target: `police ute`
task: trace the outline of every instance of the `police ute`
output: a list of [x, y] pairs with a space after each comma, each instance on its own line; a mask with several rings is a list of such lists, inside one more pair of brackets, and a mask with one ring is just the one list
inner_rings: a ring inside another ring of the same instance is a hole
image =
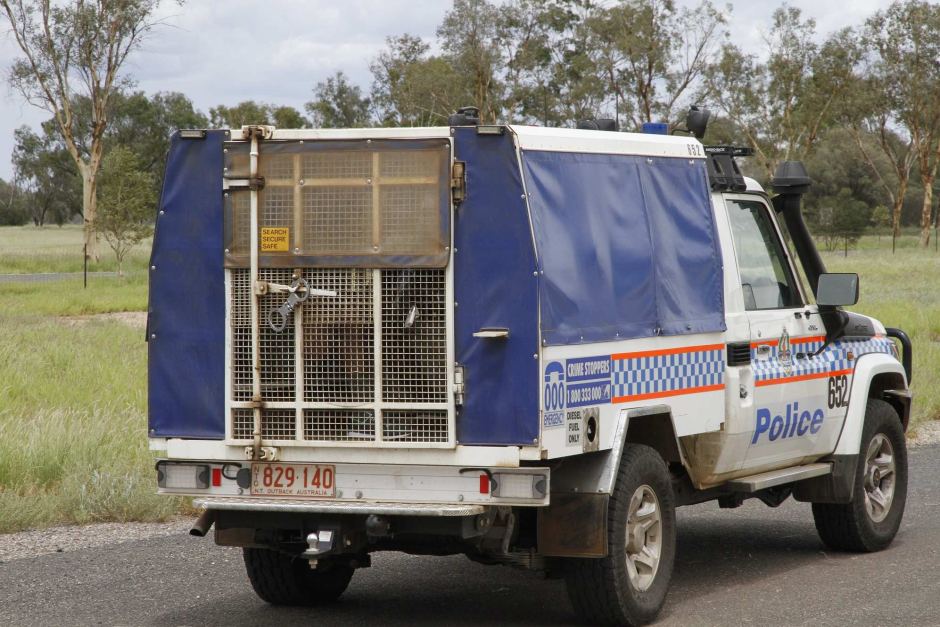
[[801, 199], [812, 183], [800, 162], [782, 162], [767, 193], [737, 167], [744, 148], [702, 145], [708, 112], [692, 108], [683, 133], [624, 133], [605, 120], [588, 120], [575, 129], [480, 124], [474, 108], [464, 108], [443, 127], [285, 130], [268, 126], [178, 131], [172, 138], [150, 263], [149, 344], [149, 434], [160, 494], [191, 497], [201, 513], [191, 532], [243, 550], [248, 579], [259, 597], [270, 604], [314, 606], [336, 601], [377, 550], [429, 555], [462, 554], [480, 563], [532, 569], [565, 579], [573, 610], [590, 624], [633, 625], [653, 621], [665, 601], [676, 554], [676, 507], [710, 501], [731, 509], [754, 497], [775, 508], [790, 496], [809, 504], [823, 544], [838, 551], [877, 551], [889, 545], [902, 522], [908, 479], [905, 433], [910, 415], [911, 345], [906, 333], [845, 309], [859, 299], [858, 275], [827, 273], [801, 215]]

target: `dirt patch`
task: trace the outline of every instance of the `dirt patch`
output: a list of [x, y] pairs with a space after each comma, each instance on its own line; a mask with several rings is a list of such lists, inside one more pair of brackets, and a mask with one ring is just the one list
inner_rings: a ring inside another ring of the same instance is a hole
[[911, 446], [919, 446], [940, 444], [940, 421], [934, 420], [919, 425], [913, 432], [908, 434], [908, 441]]
[[69, 316], [63, 316], [58, 319], [65, 325], [73, 327], [82, 326], [93, 321], [112, 321], [121, 323], [133, 328], [140, 329], [146, 329], [147, 312], [113, 312], [100, 314]]
[[0, 534], [0, 564], [14, 560], [59, 552], [66, 552], [144, 539], [157, 536], [174, 535], [185, 536], [192, 524], [192, 519], [180, 517], [169, 522], [161, 523], [100, 523], [81, 526], [64, 526], [6, 534]]

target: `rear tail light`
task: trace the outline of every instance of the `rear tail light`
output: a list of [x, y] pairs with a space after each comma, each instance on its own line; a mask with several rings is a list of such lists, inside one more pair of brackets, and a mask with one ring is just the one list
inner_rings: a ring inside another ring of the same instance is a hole
[[493, 477], [492, 496], [500, 498], [543, 499], [546, 494], [548, 484], [547, 475], [538, 474], [494, 473]]
[[210, 472], [210, 466], [205, 464], [192, 464], [161, 462], [157, 464], [158, 484], [159, 488], [174, 489], [205, 489], [209, 488]]

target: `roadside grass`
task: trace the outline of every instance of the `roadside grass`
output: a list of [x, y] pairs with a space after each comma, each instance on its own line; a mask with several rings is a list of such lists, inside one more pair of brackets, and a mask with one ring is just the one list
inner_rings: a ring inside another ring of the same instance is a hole
[[80, 280], [34, 283], [0, 283], [0, 527], [0, 533], [57, 524], [102, 521], [160, 521], [178, 514], [184, 501], [155, 495], [153, 455], [148, 449], [146, 434], [146, 348], [143, 331], [115, 321], [90, 319], [70, 323], [67, 316], [124, 311], [140, 311], [146, 309], [146, 276], [95, 278], [85, 290]]
[[876, 236], [863, 237], [857, 250], [849, 250], [848, 257], [843, 257], [842, 250], [822, 254], [829, 272], [857, 272], [860, 277], [860, 302], [850, 309], [877, 318], [887, 327], [898, 327], [908, 333], [913, 343], [913, 374], [911, 386], [914, 398], [911, 426], [930, 420], [940, 419], [940, 387], [934, 383], [940, 372], [940, 255], [931, 246], [927, 250], [920, 248], [915, 235], [904, 235], [899, 239], [897, 252], [892, 255], [890, 237], [881, 236], [881, 248], [876, 248]]
[[145, 311], [147, 307], [148, 276], [139, 273], [123, 277], [110, 276], [100, 277], [89, 277], [88, 287], [84, 289], [81, 277], [61, 281], [39, 282], [0, 282], [0, 315], [22, 316], [26, 317], [84, 315], [100, 313], [131, 311]]
[[[47, 226], [41, 227], [29, 226], [0, 227], [0, 274], [49, 273], [81, 272], [83, 268], [83, 233], [81, 225]], [[137, 272], [146, 270], [151, 244], [149, 238], [134, 248], [125, 259], [124, 272]], [[117, 271], [117, 263], [107, 243], [102, 239], [99, 246], [100, 262], [89, 260], [88, 271]]]

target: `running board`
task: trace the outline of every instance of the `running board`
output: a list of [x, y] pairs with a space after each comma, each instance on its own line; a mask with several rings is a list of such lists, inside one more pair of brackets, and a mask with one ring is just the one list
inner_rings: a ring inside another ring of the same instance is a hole
[[832, 468], [831, 463], [815, 463], [812, 464], [781, 469], [741, 478], [730, 481], [725, 485], [731, 491], [751, 493], [777, 486], [815, 477], [831, 474]]

